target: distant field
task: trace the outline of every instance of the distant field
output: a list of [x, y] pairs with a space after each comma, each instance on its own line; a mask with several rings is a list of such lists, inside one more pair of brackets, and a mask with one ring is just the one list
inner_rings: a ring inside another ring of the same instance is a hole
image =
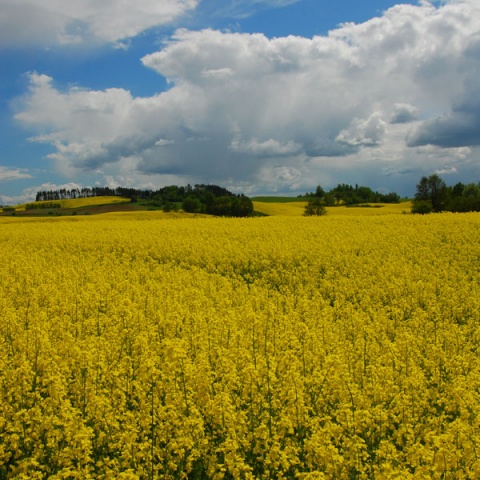
[[69, 199], [60, 201], [63, 208], [79, 208], [88, 206], [101, 205], [105, 205], [123, 203], [131, 201], [129, 198], [122, 197], [102, 196], [97, 197], [92, 197], [76, 199]]
[[129, 198], [113, 196], [97, 196], [93, 197], [70, 199], [55, 200], [49, 201], [29, 202], [18, 206], [17, 209], [18, 211], [25, 210], [28, 205], [32, 204], [36, 204], [41, 208], [42, 205], [60, 205], [60, 208], [78, 208], [90, 206], [106, 205], [122, 203], [128, 202], [131, 200]]
[[[131, 204], [129, 198], [112, 196], [97, 196], [97, 197], [57, 200], [50, 201], [30, 202], [16, 206], [15, 209], [15, 215], [30, 216], [62, 215], [79, 214], [87, 214], [106, 213], [114, 211], [128, 211], [141, 209], [141, 207]], [[0, 210], [3, 214], [12, 215], [11, 211]], [[31, 208], [33, 204], [36, 208]]]
[[253, 200], [254, 211], [267, 215], [275, 216], [279, 215], [286, 216], [303, 216], [305, 205], [308, 203], [305, 201], [300, 201], [299, 202], [297, 198], [295, 202], [276, 202], [274, 203], [270, 201], [266, 202], [262, 201]]
[[[351, 216], [366, 215], [374, 215], [397, 214], [408, 213], [411, 209], [411, 201], [395, 204], [371, 204], [359, 206], [343, 206], [327, 207], [327, 215], [334, 215]], [[256, 197], [259, 198], [267, 198], [267, 201], [254, 200], [254, 211], [273, 216], [302, 216], [304, 213], [304, 209], [307, 203], [306, 201], [292, 201], [284, 202], [280, 199], [277, 203], [270, 200], [275, 197]]]
[[395, 204], [385, 204], [381, 203], [377, 204], [368, 204], [371, 206], [349, 206], [327, 207], [327, 213], [333, 215], [355, 216], [360, 215], [366, 215], [370, 216], [392, 214], [397, 214], [410, 213], [412, 205], [412, 201], [407, 201]]
[[[27, 208], [30, 204], [25, 204], [17, 206], [14, 213], [21, 216], [48, 216], [85, 215], [114, 213], [125, 214], [125, 213], [160, 209], [130, 203], [130, 199], [121, 197], [100, 196], [96, 197], [39, 202], [33, 202], [40, 208]], [[260, 214], [271, 216], [303, 216], [307, 200], [293, 197], [253, 197], [254, 211]], [[327, 214], [332, 215], [340, 215], [345, 216], [398, 214], [411, 212], [411, 202], [403, 202], [396, 204], [369, 204], [357, 206], [345, 206], [327, 207]], [[3, 215], [11, 216], [13, 212], [4, 212]], [[184, 212], [179, 212], [176, 216], [185, 216]], [[167, 218], [172, 218], [172, 215], [166, 215]]]

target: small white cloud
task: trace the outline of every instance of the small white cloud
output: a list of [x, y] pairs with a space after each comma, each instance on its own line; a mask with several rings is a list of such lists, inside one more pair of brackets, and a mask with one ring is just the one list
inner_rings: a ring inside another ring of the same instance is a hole
[[224, 18], [226, 17], [239, 19], [246, 18], [254, 14], [258, 11], [267, 8], [281, 8], [298, 2], [302, 0], [244, 0], [240, 1], [236, 0], [223, 0], [220, 2], [217, 0], [202, 0], [202, 5], [204, 9], [210, 16]]
[[160, 139], [155, 142], [155, 146], [162, 146], [171, 145], [175, 143], [174, 140], [164, 139]]
[[15, 180], [33, 178], [27, 171], [23, 169], [0, 166], [0, 182], [5, 181], [10, 181]]
[[376, 112], [366, 119], [353, 119], [349, 128], [341, 131], [336, 138], [336, 142], [344, 143], [353, 147], [368, 146], [379, 146], [387, 130], [387, 123], [382, 118], [380, 113]]
[[444, 175], [455, 174], [458, 172], [456, 167], [452, 166], [449, 166], [435, 170], [435, 173], [439, 175]]
[[265, 191], [275, 192], [289, 190], [296, 190], [298, 187], [302, 177], [302, 173], [300, 169], [288, 166], [264, 166], [259, 172], [256, 179]]

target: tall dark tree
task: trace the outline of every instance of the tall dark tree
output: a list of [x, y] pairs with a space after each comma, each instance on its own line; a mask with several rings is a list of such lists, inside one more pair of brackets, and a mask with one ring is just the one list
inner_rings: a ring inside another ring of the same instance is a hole
[[319, 185], [316, 188], [315, 195], [316, 197], [323, 198], [325, 197], [325, 192], [323, 188]]
[[199, 200], [193, 196], [189, 196], [184, 199], [184, 200], [182, 204], [182, 208], [185, 212], [192, 213], [197, 213], [201, 211], [201, 204]]
[[318, 198], [311, 199], [305, 207], [304, 212], [304, 216], [322, 216], [326, 214], [326, 210], [324, 202], [320, 198], [316, 197]]
[[432, 212], [440, 212], [445, 210], [448, 196], [448, 191], [445, 183], [437, 174], [433, 174], [428, 177], [424, 176], [417, 185], [414, 204], [412, 211], [415, 213], [428, 213], [428, 209]]

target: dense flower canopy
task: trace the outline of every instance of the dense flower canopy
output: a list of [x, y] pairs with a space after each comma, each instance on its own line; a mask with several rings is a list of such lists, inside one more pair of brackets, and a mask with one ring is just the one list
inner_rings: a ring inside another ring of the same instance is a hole
[[162, 213], [143, 212], [133, 214], [32, 219], [21, 217], [1, 217], [0, 312], [0, 477], [29, 478], [238, 478], [346, 479], [351, 478], [476, 478], [479, 473], [479, 407], [480, 375], [478, 313], [480, 309], [479, 214], [440, 214], [431, 216], [330, 214], [325, 217], [270, 217], [246, 219], [191, 218], [162, 219]]

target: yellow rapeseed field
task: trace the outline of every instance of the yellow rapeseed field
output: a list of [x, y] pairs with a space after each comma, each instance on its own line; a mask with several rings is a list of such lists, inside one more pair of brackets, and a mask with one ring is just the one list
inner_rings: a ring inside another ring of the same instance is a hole
[[0, 479], [337, 479], [480, 479], [480, 214], [386, 215], [357, 214], [329, 214], [324, 217], [281, 216], [244, 219], [200, 218], [168, 218], [157, 212], [83, 217], [0, 218]]
[[[114, 196], [94, 196], [82, 198], [45, 201], [33, 202], [40, 208], [45, 204], [49, 208], [55, 205], [61, 208], [77, 208], [94, 206], [99, 205], [115, 204], [129, 202], [129, 198]], [[19, 212], [25, 211], [27, 206], [32, 204], [22, 204], [15, 207], [15, 210]], [[0, 212], [2, 212], [1, 207]]]
[[[331, 215], [363, 216], [366, 215], [386, 215], [406, 213], [410, 212], [412, 207], [412, 202], [408, 201], [404, 202], [391, 204], [368, 204], [361, 206], [342, 206], [326, 207], [327, 213]], [[253, 201], [255, 211], [268, 215], [277, 216], [303, 216], [307, 202], [303, 201], [282, 203], [271, 203], [269, 202]]]
[[255, 211], [268, 215], [297, 216], [303, 216], [305, 208], [308, 202], [304, 201], [281, 203], [277, 203], [263, 202], [254, 201], [253, 203]]
[[76, 199], [65, 199], [59, 201], [63, 209], [64, 208], [77, 208], [105, 204], [111, 204], [128, 202], [130, 200], [129, 198], [114, 196], [98, 196], [94, 197], [88, 197]]

